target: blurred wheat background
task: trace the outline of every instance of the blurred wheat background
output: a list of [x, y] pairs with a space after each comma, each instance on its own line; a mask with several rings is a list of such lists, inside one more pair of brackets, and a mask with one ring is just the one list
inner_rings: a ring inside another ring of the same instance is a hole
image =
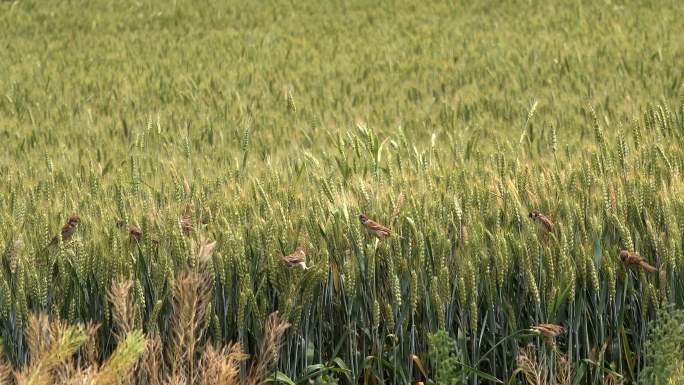
[[[225, 383], [383, 383], [636, 384], [676, 384], [683, 380], [679, 312], [684, 300], [684, 146], [684, 3], [677, 1], [607, 1], [339, 2], [79, 1], [41, 2], [28, 0], [0, 2], [0, 262], [0, 325], [5, 361], [0, 377], [12, 383], [208, 383], [207, 378], [226, 378]], [[381, 242], [367, 233], [356, 218], [361, 213], [393, 229], [393, 235]], [[660, 271], [652, 273], [622, 264], [619, 251], [637, 252]], [[73, 237], [46, 248], [72, 213], [81, 218]], [[280, 259], [300, 246], [306, 251], [307, 270], [287, 268]], [[553, 233], [539, 231], [527, 213], [537, 209], [555, 222]], [[566, 331], [550, 341], [533, 326], [546, 323], [563, 325]], [[193, 353], [168, 355], [180, 346], [194, 346]], [[129, 378], [110, 375], [124, 370], [136, 373]]]

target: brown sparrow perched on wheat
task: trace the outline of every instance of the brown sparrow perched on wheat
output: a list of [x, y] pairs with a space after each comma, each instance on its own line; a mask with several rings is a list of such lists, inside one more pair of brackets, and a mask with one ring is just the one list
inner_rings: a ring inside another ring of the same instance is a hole
[[[139, 243], [142, 238], [142, 230], [138, 227], [131, 224], [127, 226], [129, 240], [132, 244], [134, 242]], [[116, 227], [122, 230], [126, 228], [126, 224], [124, 220], [120, 219], [116, 221]]]
[[565, 328], [563, 326], [555, 324], [540, 324], [533, 327], [531, 329], [541, 334], [545, 342], [550, 346], [555, 348], [555, 339], [561, 334], [565, 332]]
[[540, 324], [533, 327], [532, 329], [540, 333], [546, 338], [555, 338], [564, 332], [565, 328], [563, 326], [555, 324]]
[[358, 218], [365, 228], [369, 232], [374, 235], [381, 240], [383, 240], [391, 235], [391, 230], [381, 225], [370, 219], [364, 214], [359, 214]]
[[303, 270], [307, 270], [310, 268], [306, 266], [306, 255], [303, 247], [299, 246], [294, 252], [289, 255], [280, 257], [286, 265], [286, 266], [290, 268], [302, 268]]
[[552, 232], [554, 228], [554, 223], [547, 217], [543, 214], [536, 210], [534, 210], [529, 213], [529, 217], [536, 223], [539, 228], [547, 232]]
[[65, 242], [71, 239], [71, 238], [76, 231], [80, 223], [80, 217], [75, 214], [71, 215], [66, 224], [62, 227], [60, 235], [54, 237], [48, 245], [48, 247], [55, 245], [59, 242], [59, 236], [61, 236], [62, 242]]
[[651, 265], [642, 257], [636, 253], [632, 253], [626, 250], [620, 250], [619, 257], [623, 263], [627, 266], [636, 266], [641, 268], [648, 272], [656, 272], [659, 270]]
[[134, 225], [130, 225], [128, 226], [129, 238], [130, 242], [134, 242], [138, 243], [141, 241], [142, 237], [142, 230], [138, 227]]

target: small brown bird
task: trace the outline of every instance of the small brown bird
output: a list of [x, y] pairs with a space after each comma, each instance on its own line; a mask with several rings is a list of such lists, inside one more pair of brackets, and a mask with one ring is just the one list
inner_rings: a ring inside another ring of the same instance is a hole
[[555, 324], [540, 324], [531, 328], [538, 332], [546, 338], [550, 339], [554, 339], [565, 331], [565, 329], [563, 326]]
[[138, 227], [134, 225], [130, 225], [128, 226], [129, 238], [130, 242], [134, 242], [138, 243], [141, 241], [142, 237], [142, 230]]
[[[62, 242], [65, 242], [71, 239], [71, 238], [77, 229], [80, 223], [80, 217], [75, 214], [71, 215], [66, 224], [62, 227], [61, 232], [61, 236]], [[48, 247], [55, 245], [59, 242], [59, 236], [55, 236], [48, 245]]]
[[539, 228], [548, 232], [552, 232], [554, 228], [554, 223], [547, 217], [543, 214], [538, 211], [534, 210], [529, 213], [529, 217], [536, 223]]
[[367, 230], [369, 232], [374, 235], [381, 240], [383, 240], [391, 235], [391, 230], [381, 225], [370, 219], [364, 214], [359, 214], [358, 218], [363, 225]]
[[116, 226], [121, 230], [127, 229], [129, 237], [129, 241], [132, 243], [134, 242], [139, 243], [142, 239], [142, 230], [138, 227], [136, 225], [130, 224], [127, 227], [125, 220], [120, 219], [116, 221]]
[[632, 253], [626, 250], [620, 250], [619, 257], [623, 263], [627, 266], [636, 266], [640, 267], [646, 271], [651, 272], [656, 272], [659, 270], [651, 265], [642, 257], [636, 253]]
[[184, 213], [182, 216], [180, 220], [180, 224], [182, 231], [185, 236], [189, 236], [193, 231], [193, 226], [191, 214], [192, 207], [191, 204], [187, 204]]
[[310, 268], [306, 266], [306, 255], [303, 247], [299, 246], [294, 252], [286, 256], [282, 256], [281, 258], [288, 268], [293, 268], [297, 267], [307, 271]]

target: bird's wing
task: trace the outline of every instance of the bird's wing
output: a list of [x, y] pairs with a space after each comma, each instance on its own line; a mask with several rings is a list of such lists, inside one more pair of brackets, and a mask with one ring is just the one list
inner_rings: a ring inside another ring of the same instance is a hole
[[654, 272], [658, 270], [658, 269], [651, 265], [645, 260], [642, 260], [640, 263], [641, 267], [650, 272]]
[[548, 229], [552, 229], [554, 225], [552, 221], [547, 217], [543, 215], [540, 214], [538, 217], [539, 221]]
[[387, 228], [371, 220], [368, 220], [366, 223], [369, 229], [376, 231], [381, 231], [385, 232], [390, 233], [390, 230]]
[[626, 263], [632, 265], [639, 265], [644, 259], [641, 257], [635, 254], [629, 254], [627, 258], [626, 259]]
[[293, 253], [282, 258], [288, 262], [292, 263], [296, 263], [304, 261], [304, 256], [302, 252], [298, 251], [297, 251]]

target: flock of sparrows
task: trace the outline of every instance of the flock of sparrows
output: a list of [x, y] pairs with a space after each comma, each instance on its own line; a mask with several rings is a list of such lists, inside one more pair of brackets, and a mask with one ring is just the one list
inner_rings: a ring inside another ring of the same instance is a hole
[[[619, 256], [620, 260], [628, 267], [637, 267], [649, 272], [656, 272], [659, 270], [651, 265], [642, 257], [636, 253], [621, 249]], [[392, 230], [370, 219], [363, 213], [358, 216], [360, 222], [368, 232], [383, 241], [392, 235]], [[70, 240], [76, 231], [81, 221], [79, 215], [73, 214], [62, 228], [61, 233], [53, 238], [47, 247], [57, 245], [60, 236], [63, 243]], [[300, 268], [307, 271], [310, 267], [306, 266], [306, 253], [303, 247], [299, 246], [291, 254], [280, 257], [288, 268]], [[564, 326], [553, 324], [541, 324], [531, 328], [548, 340], [552, 340], [565, 331]], [[555, 226], [553, 221], [538, 211], [534, 210], [529, 213], [529, 217], [536, 223], [540, 230], [546, 233], [553, 233]], [[180, 227], [184, 235], [189, 236], [193, 230], [191, 215], [192, 205], [187, 205], [184, 212], [179, 221]], [[142, 235], [141, 229], [134, 225], [127, 225], [130, 242], [140, 242]], [[126, 229], [126, 224], [122, 221], [117, 221], [117, 227]], [[158, 237], [152, 237], [152, 241], [158, 244]]]
[[[384, 240], [392, 235], [392, 231], [387, 227], [380, 224], [369, 218], [364, 214], [359, 214], [358, 218], [360, 222], [369, 233], [375, 236], [380, 240]], [[659, 270], [648, 263], [644, 258], [637, 254], [626, 250], [621, 250], [619, 254], [620, 260], [627, 266], [639, 267], [648, 272], [656, 272]], [[63, 243], [69, 241], [77, 229], [81, 221], [79, 215], [73, 214], [62, 228], [60, 234], [52, 239], [48, 246], [57, 245], [60, 235]], [[291, 254], [282, 257], [282, 259], [288, 267], [296, 267], [304, 269], [308, 269], [306, 262], [306, 254], [304, 248], [300, 246]], [[547, 216], [535, 210], [529, 212], [529, 217], [534, 221], [541, 230], [548, 233], [553, 232], [555, 225]], [[184, 235], [189, 236], [193, 230], [193, 226], [191, 218], [191, 205], [187, 205], [179, 223]], [[131, 241], [140, 242], [142, 236], [142, 232], [140, 228], [131, 224], [128, 228], [129, 237]], [[117, 227], [122, 228], [127, 227], [123, 221], [117, 221]]]
[[[361, 223], [367, 231], [381, 240], [383, 240], [390, 236], [392, 233], [390, 229], [370, 219], [364, 214], [359, 214], [358, 217]], [[303, 247], [299, 245], [293, 253], [281, 257], [286, 266], [292, 268], [300, 268], [307, 271], [309, 268], [306, 264], [306, 254]]]
[[[658, 272], [659, 270], [655, 267], [651, 265], [642, 257], [636, 253], [625, 250], [621, 250], [619, 253], [619, 258], [626, 267], [633, 267], [640, 268], [648, 272]], [[555, 324], [541, 324], [533, 327], [532, 330], [542, 335], [547, 342], [553, 345], [556, 337], [564, 332], [565, 328], [563, 326]], [[555, 227], [553, 221], [538, 211], [534, 210], [529, 213], [529, 217], [536, 223], [539, 229], [546, 233], [552, 233]]]
[[[55, 236], [47, 246], [48, 247], [55, 245], [59, 242], [59, 236], [64, 243], [70, 240], [76, 231], [81, 221], [79, 215], [73, 214], [69, 218], [65, 225], [61, 229], [60, 235]], [[390, 229], [370, 219], [365, 214], [360, 214], [358, 218], [367, 231], [383, 241], [392, 234]], [[305, 270], [309, 268], [306, 264], [306, 254], [304, 248], [300, 246], [293, 253], [281, 257], [286, 266], [294, 268], [301, 268]], [[193, 230], [193, 226], [191, 216], [191, 206], [187, 205], [184, 212], [179, 221], [180, 227], [184, 235], [189, 236]], [[131, 242], [140, 242], [142, 238], [142, 230], [138, 227], [132, 224], [127, 225], [123, 220], [118, 220], [116, 224], [118, 228], [122, 229], [127, 228]], [[158, 244], [158, 238], [153, 238], [153, 242], [156, 240]]]
[[[645, 258], [642, 257], [636, 253], [625, 250], [621, 250], [619, 253], [619, 259], [627, 266], [640, 268], [648, 272], [655, 272], [659, 271], [658, 269], [648, 263]], [[553, 232], [555, 226], [553, 222], [546, 216], [538, 211], [534, 210], [529, 213], [529, 217], [535, 222], [540, 229], [547, 233]]]

